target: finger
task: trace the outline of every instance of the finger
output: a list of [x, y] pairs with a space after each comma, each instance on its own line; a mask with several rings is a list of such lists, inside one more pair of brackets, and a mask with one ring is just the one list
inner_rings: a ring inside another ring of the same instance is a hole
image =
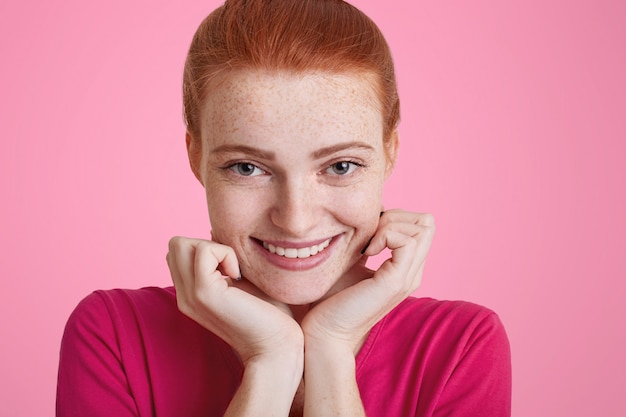
[[176, 236], [170, 239], [168, 245], [169, 249], [167, 257], [168, 266], [175, 286], [181, 290], [184, 286], [184, 280], [193, 278], [193, 261], [194, 251], [190, 241], [191, 239]]
[[194, 244], [200, 241], [182, 237], [173, 237], [169, 242], [169, 251], [167, 257], [168, 265], [170, 272], [176, 291], [176, 298], [179, 309], [185, 314], [190, 315], [192, 311], [190, 302], [194, 299], [194, 285], [195, 279], [193, 269], [193, 263], [195, 255], [195, 249]]
[[384, 212], [381, 216], [379, 224], [380, 226], [384, 226], [386, 224], [394, 222], [409, 223], [419, 224], [428, 226], [429, 225], [434, 226], [435, 223], [433, 214], [427, 213], [418, 213], [397, 209], [392, 209]]
[[184, 305], [199, 296], [205, 296], [211, 292], [205, 290], [206, 285], [217, 282], [219, 286], [224, 284], [221, 270], [235, 279], [239, 277], [240, 272], [234, 251], [229, 247], [209, 241], [182, 237], [173, 237], [169, 243], [169, 251], [166, 257], [179, 302], [179, 306]]
[[200, 241], [195, 248], [194, 270], [196, 275], [200, 277], [217, 271], [218, 272], [236, 280], [240, 279], [241, 275], [237, 258], [233, 249], [227, 246], [208, 241]]
[[[362, 254], [362, 255], [356, 263], [355, 265], [365, 266], [367, 263], [369, 256]], [[365, 249], [367, 249], [366, 247]]]
[[421, 271], [425, 262], [429, 247], [429, 244], [421, 242], [404, 234], [396, 232], [389, 232], [386, 237], [387, 245], [392, 248], [391, 258], [382, 263], [375, 275], [373, 279], [387, 283], [383, 286], [392, 294], [401, 294], [403, 296], [412, 292], [418, 287], [421, 281]]
[[[392, 251], [392, 256], [400, 249], [408, 248], [414, 251], [417, 250], [419, 241], [412, 236], [402, 233], [395, 231], [390, 230], [383, 234], [377, 239], [377, 244], [379, 241], [381, 246], [388, 248]], [[404, 254], [408, 251], [403, 251]], [[415, 227], [421, 227], [420, 225]]]
[[393, 231], [405, 234], [409, 236], [415, 236], [419, 233], [433, 226], [428, 226], [420, 224], [413, 223], [399, 222], [392, 222], [381, 227], [378, 231], [382, 234], [388, 231]]
[[434, 227], [408, 223], [392, 223], [378, 230], [376, 234], [371, 239], [369, 245], [363, 253], [367, 256], [374, 256], [380, 253], [386, 248], [393, 250], [400, 247], [411, 239], [420, 242], [424, 241], [429, 242], [434, 234]]

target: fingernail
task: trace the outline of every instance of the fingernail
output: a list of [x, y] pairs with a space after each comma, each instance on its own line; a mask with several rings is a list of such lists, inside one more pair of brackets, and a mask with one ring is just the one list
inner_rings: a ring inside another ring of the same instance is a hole
[[370, 238], [362, 250], [361, 249], [361, 254], [363, 255], [369, 246], [373, 237], [371, 238]]

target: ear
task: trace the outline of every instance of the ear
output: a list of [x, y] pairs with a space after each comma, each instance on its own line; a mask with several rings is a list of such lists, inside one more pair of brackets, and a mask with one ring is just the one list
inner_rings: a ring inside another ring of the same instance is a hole
[[200, 168], [201, 164], [202, 154], [201, 140], [194, 138], [190, 132], [186, 132], [186, 145], [190, 166], [195, 176], [203, 186], [203, 181]]
[[389, 177], [393, 171], [396, 163], [399, 146], [399, 138], [397, 129], [394, 129], [389, 138], [384, 144], [384, 147], [386, 160], [385, 179]]

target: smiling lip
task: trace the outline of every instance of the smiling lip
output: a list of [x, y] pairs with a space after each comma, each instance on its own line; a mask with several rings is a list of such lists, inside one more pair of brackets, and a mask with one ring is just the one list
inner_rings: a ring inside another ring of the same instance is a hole
[[289, 244], [285, 247], [263, 241], [263, 247], [271, 252], [270, 253], [292, 259], [298, 258], [300, 259], [309, 258], [310, 256], [314, 256], [328, 247], [332, 239], [330, 238], [320, 243], [307, 246], [295, 245]]
[[284, 269], [297, 271], [310, 269], [315, 267], [324, 262], [330, 255], [337, 236], [323, 240], [297, 243], [293, 242], [261, 241], [263, 240], [253, 239], [257, 244], [256, 246], [267, 260], [276, 266]]

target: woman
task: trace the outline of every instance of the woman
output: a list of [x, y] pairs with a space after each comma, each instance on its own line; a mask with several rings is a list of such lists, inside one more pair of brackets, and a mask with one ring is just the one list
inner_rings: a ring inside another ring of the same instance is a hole
[[[409, 297], [421, 281], [424, 262], [435, 230], [432, 215], [382, 209], [382, 185], [393, 169], [398, 148], [399, 103], [389, 48], [376, 26], [358, 10], [340, 0], [229, 0], [202, 22], [192, 42], [185, 67], [184, 102], [187, 127], [186, 141], [191, 168], [205, 188], [212, 229], [212, 240], [175, 237], [170, 241], [167, 259], [175, 288], [99, 291], [82, 301], [68, 322], [62, 346], [57, 399], [57, 415], [172, 416], [328, 416], [502, 416], [510, 414], [510, 362], [507, 338], [496, 315], [483, 307], [461, 302], [444, 302]], [[365, 260], [389, 247], [392, 255], [376, 272], [365, 268]]]

